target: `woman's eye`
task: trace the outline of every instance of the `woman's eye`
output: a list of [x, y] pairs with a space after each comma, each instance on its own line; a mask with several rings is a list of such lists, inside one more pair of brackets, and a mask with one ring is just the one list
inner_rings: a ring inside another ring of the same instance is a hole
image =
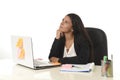
[[65, 23], [68, 23], [66, 20]]

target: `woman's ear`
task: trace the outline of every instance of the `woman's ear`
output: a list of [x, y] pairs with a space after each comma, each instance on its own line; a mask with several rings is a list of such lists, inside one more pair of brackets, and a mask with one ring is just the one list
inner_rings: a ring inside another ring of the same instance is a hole
[[75, 31], [73, 30], [72, 28], [71, 32]]

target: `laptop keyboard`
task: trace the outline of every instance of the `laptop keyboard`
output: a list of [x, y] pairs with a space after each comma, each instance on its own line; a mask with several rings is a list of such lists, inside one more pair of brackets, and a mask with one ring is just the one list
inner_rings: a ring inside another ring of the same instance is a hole
[[39, 66], [44, 65], [42, 66], [47, 65], [53, 65], [51, 64], [47, 61], [38, 60], [34, 60], [34, 65], [37, 66], [41, 65]]

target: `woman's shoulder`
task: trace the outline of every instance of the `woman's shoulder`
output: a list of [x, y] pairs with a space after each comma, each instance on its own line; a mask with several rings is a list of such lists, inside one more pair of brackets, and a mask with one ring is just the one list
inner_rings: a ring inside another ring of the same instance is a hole
[[80, 44], [88, 44], [88, 40], [84, 37], [86, 36], [84, 36], [80, 34], [81, 35], [76, 36], [75, 39], [75, 43]]

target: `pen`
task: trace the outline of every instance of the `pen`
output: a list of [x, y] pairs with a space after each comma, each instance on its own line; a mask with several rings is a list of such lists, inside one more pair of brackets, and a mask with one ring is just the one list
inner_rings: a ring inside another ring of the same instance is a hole
[[72, 67], [78, 68], [82, 68], [81, 67], [76, 65], [72, 65]]

